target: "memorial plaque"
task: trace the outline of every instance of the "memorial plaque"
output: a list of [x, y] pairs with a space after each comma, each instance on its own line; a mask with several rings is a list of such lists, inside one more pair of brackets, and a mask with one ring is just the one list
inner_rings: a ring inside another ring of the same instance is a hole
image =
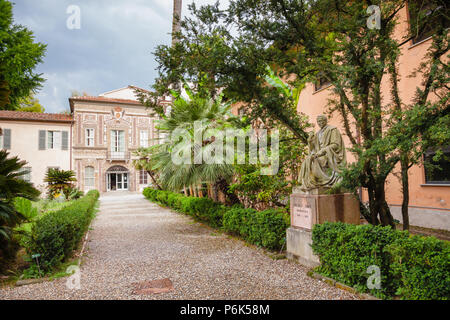
[[294, 227], [298, 227], [310, 230], [312, 227], [312, 209], [308, 204], [307, 200], [304, 198], [302, 198], [302, 201], [296, 201], [294, 204], [292, 212], [292, 224]]

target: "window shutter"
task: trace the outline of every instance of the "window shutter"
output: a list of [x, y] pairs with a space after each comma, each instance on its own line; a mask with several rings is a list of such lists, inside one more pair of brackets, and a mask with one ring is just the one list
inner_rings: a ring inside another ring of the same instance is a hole
[[6, 149], [11, 149], [11, 129], [4, 129], [3, 132], [3, 148]]
[[123, 131], [119, 131], [119, 150], [117, 151], [122, 152], [126, 151], [125, 150], [125, 132]]
[[46, 131], [44, 130], [39, 130], [39, 150], [45, 150], [46, 148]]
[[61, 131], [54, 131], [53, 136], [54, 141], [53, 142], [53, 149], [60, 150], [62, 149], [62, 135]]
[[62, 131], [62, 150], [68, 150], [68, 131]]

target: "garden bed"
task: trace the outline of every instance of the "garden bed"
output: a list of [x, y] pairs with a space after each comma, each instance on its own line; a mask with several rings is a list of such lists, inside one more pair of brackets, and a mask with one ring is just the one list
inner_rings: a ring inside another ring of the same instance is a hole
[[144, 196], [150, 200], [171, 208], [178, 212], [190, 215], [197, 220], [228, 233], [239, 237], [252, 244], [271, 250], [280, 250], [285, 246], [286, 236], [286, 230], [290, 224], [289, 216], [287, 212], [280, 210], [268, 209], [270, 210], [259, 211], [238, 206], [228, 207], [222, 204], [215, 202], [208, 198], [188, 197], [181, 194], [168, 191], [158, 190], [150, 188], [146, 188], [143, 192]]
[[[443, 241], [432, 237], [425, 237], [413, 235], [406, 231], [400, 231], [387, 227], [368, 225], [352, 225], [341, 223], [327, 223], [314, 225], [312, 250], [319, 256], [321, 264], [315, 271], [325, 276], [352, 287], [361, 292], [368, 292], [377, 297], [385, 299], [401, 299], [422, 300], [429, 299], [433, 300], [450, 299], [450, 245], [447, 241]], [[374, 286], [369, 290], [368, 280], [375, 285], [369, 278], [375, 279], [377, 273], [378, 269], [380, 282], [378, 288]]]
[[15, 273], [11, 278], [17, 280], [22, 273], [20, 279], [26, 279], [52, 276], [64, 273], [61, 268], [67, 263], [71, 264], [70, 259], [78, 248], [81, 241], [88, 228], [93, 217], [95, 208], [99, 195], [98, 191], [92, 190], [83, 197], [76, 200], [62, 202], [43, 200], [32, 203], [25, 199], [19, 200], [16, 205], [29, 216], [29, 222], [22, 224], [15, 229], [17, 240], [22, 248], [17, 256], [15, 268], [9, 268]]

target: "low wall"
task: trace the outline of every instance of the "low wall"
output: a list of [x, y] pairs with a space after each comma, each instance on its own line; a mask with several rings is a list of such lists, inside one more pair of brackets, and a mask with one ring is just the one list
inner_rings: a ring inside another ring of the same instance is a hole
[[[429, 208], [409, 207], [409, 215], [410, 225], [415, 226], [435, 229], [446, 230], [450, 231], [450, 209], [433, 209]], [[391, 205], [390, 207], [392, 215], [396, 219], [402, 223], [401, 206]]]

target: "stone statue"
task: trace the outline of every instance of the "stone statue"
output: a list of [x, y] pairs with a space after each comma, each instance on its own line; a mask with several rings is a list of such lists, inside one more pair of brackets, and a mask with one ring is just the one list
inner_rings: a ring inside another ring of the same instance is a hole
[[170, 116], [172, 111], [172, 107], [170, 106], [168, 106], [165, 111], [164, 113], [166, 117], [169, 117]]
[[309, 191], [313, 189], [330, 188], [336, 184], [341, 179], [339, 175], [341, 168], [346, 165], [346, 153], [344, 143], [341, 135], [339, 131], [336, 127], [327, 124], [327, 117], [324, 115], [318, 115], [317, 120], [320, 129], [315, 135], [314, 131], [309, 134], [308, 141], [309, 152], [301, 167], [299, 179], [301, 191]]

